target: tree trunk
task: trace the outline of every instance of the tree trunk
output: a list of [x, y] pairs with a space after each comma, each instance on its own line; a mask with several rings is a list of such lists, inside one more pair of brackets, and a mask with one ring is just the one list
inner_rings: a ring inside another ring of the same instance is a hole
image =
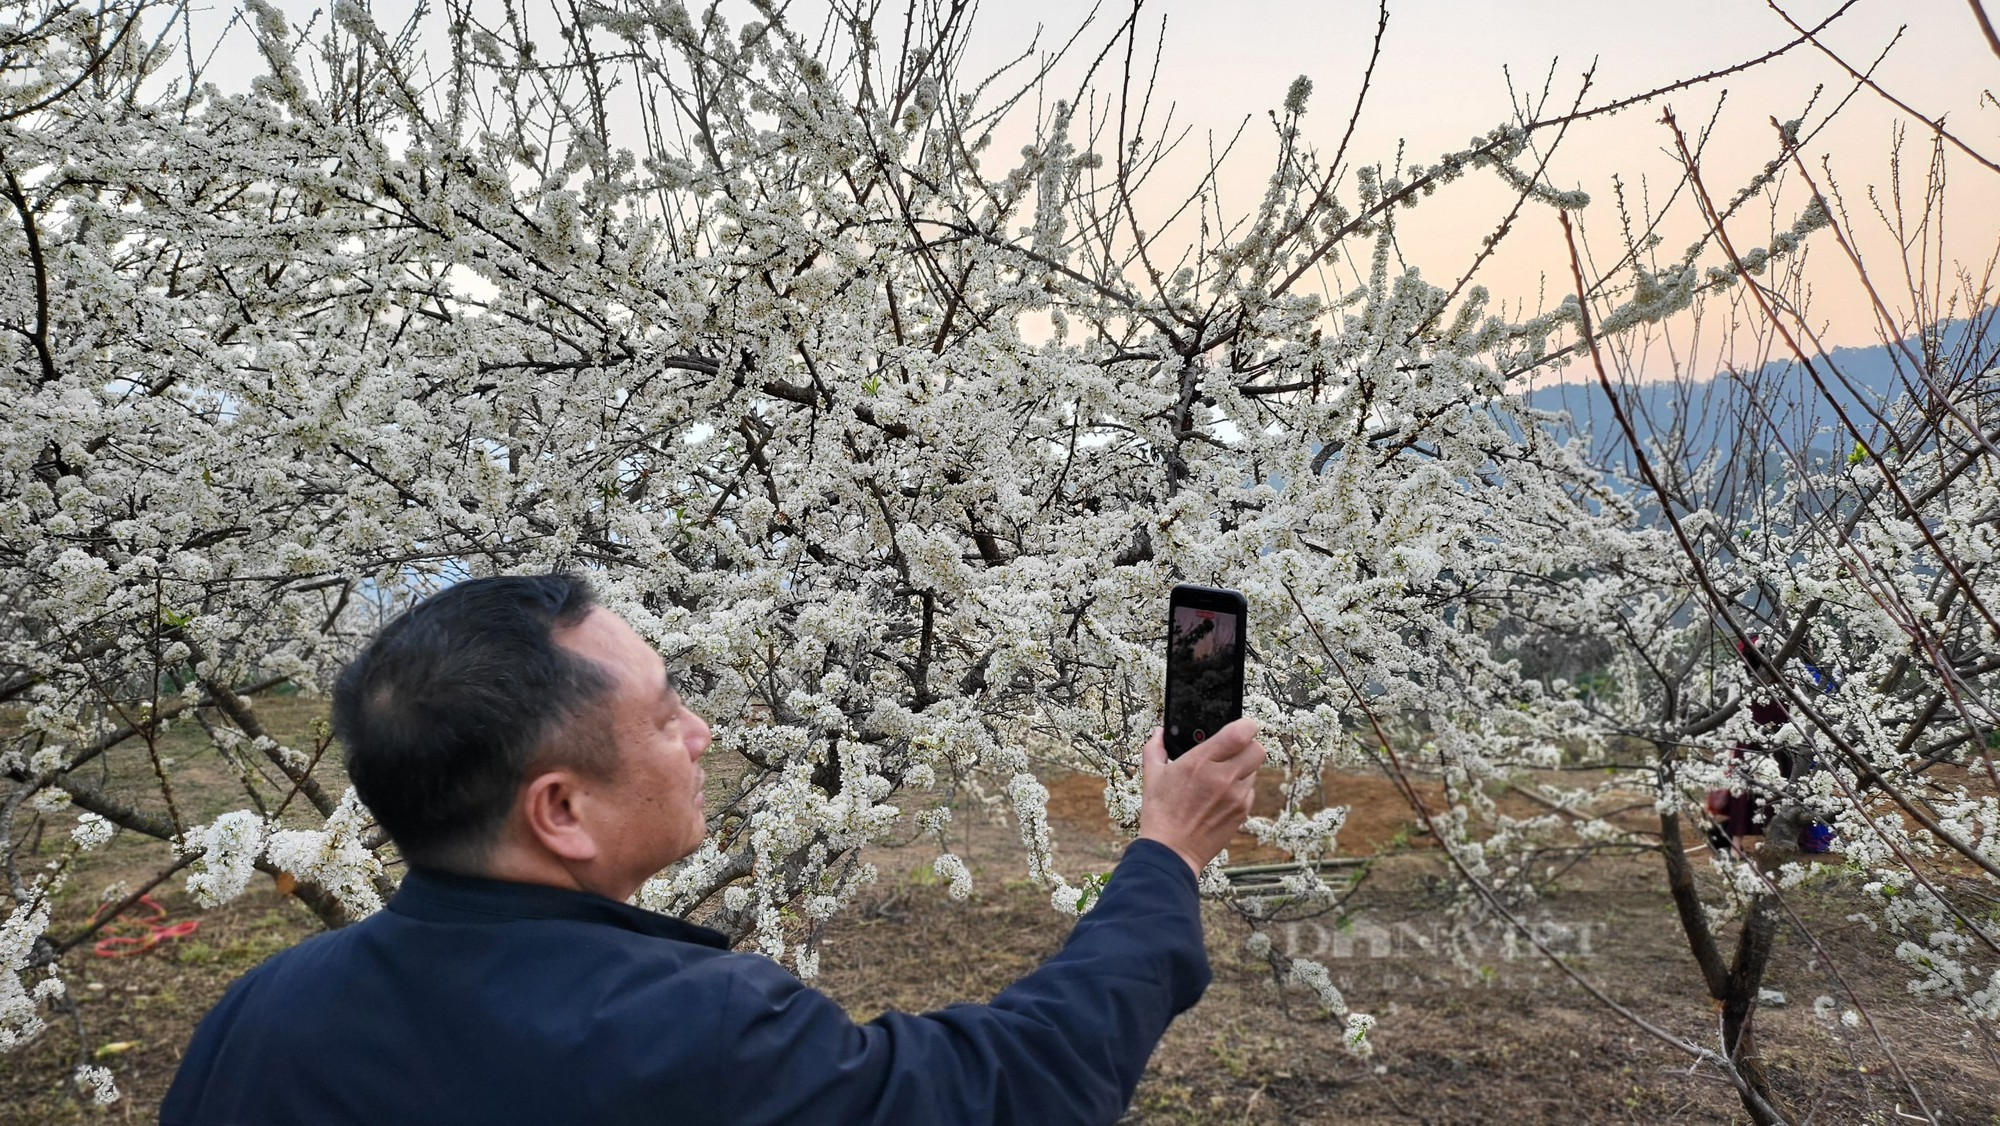
[[[1776, 1126], [1789, 1120], [1770, 1088], [1761, 1057], [1756, 1049], [1753, 1021], [1756, 1002], [1778, 930], [1779, 908], [1774, 895], [1757, 896], [1746, 913], [1733, 958], [1725, 965], [1697, 891], [1692, 868], [1685, 855], [1679, 814], [1669, 811], [1661, 813], [1661, 852], [1677, 914], [1710, 996], [1721, 1005], [1724, 1049], [1742, 1082], [1738, 1095], [1757, 1126]], [[1765, 841], [1754, 862], [1768, 872], [1797, 851], [1789, 842], [1796, 833], [1795, 819], [1782, 812], [1768, 826], [1772, 836]]]
[[1749, 1090], [1739, 1092], [1754, 1121], [1761, 1126], [1773, 1126], [1787, 1121], [1770, 1089], [1761, 1057], [1756, 1049], [1753, 1024], [1754, 1013], [1762, 981], [1774, 943], [1779, 911], [1774, 895], [1762, 895], [1752, 902], [1744, 921], [1722, 1001], [1723, 1047]]

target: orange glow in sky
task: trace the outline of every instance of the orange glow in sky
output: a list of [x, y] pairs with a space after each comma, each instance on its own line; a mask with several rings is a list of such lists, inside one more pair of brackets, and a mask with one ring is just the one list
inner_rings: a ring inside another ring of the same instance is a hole
[[[1390, 0], [1387, 36], [1349, 154], [1365, 162], [1432, 161], [1511, 118], [1510, 93], [1539, 99], [1546, 83], [1548, 115], [1568, 110], [1594, 63], [1582, 106], [1600, 105], [1756, 58], [1798, 36], [1761, 0], [1687, 0], [1671, 5], [1575, 0], [1506, 4], [1464, 0]], [[1848, 101], [1832, 123], [1802, 144], [1807, 167], [1823, 186], [1831, 179], [1845, 191], [1855, 238], [1892, 311], [1903, 291], [1902, 259], [1867, 195], [1891, 202], [1891, 146], [1898, 124], [1912, 121], [1808, 43], [1767, 64], [1573, 127], [1548, 164], [1548, 178], [1557, 189], [1584, 189], [1594, 200], [1580, 218], [1592, 260], [1608, 263], [1624, 250], [1612, 181], [1617, 176], [1634, 211], [1670, 193], [1682, 170], [1661, 111], [1670, 107], [1687, 130], [1713, 126], [1700, 164], [1711, 193], [1725, 201], [1780, 151], [1772, 123], [1805, 116], [1809, 132], [1842, 98]], [[1219, 150], [1247, 117], [1250, 121], [1217, 186], [1224, 213], [1254, 210], [1277, 145], [1267, 111], [1279, 108], [1294, 77], [1309, 76], [1315, 88], [1303, 126], [1306, 141], [1330, 155], [1347, 124], [1377, 29], [1376, 4], [1185, 0], [1143, 6], [1140, 54], [1146, 62], [1164, 19], [1157, 99], [1174, 101], [1174, 126], [1194, 129], [1174, 166], [1181, 177], [1142, 202], [1163, 218], [1200, 175], [1211, 136]], [[1821, 38], [1860, 69], [1877, 61], [1876, 82], [1995, 161], [2000, 159], [2000, 67], [1964, 0], [1858, 0]], [[1514, 201], [1492, 173], [1477, 173], [1451, 185], [1401, 217], [1397, 248], [1434, 283], [1450, 287]], [[1532, 205], [1477, 276], [1499, 299], [1532, 315], [1571, 292], [1568, 255], [1554, 213]], [[2000, 175], [1953, 151], [1947, 153], [1946, 290], [1956, 262], [1976, 275], [1993, 254], [2000, 234]], [[1863, 288], [1829, 232], [1811, 238], [1804, 270], [1812, 290], [1807, 319], [1828, 346], [1877, 344], [1877, 323]], [[972, 63], [994, 65], [1044, 26], [1043, 43], [1059, 42], [1088, 6], [1061, 0], [1015, 0], [984, 9]], [[1728, 223], [1740, 251], [1760, 245], [1793, 221], [1811, 194], [1792, 176], [1775, 204], [1747, 207]], [[1909, 126], [1901, 160], [1904, 197], [1921, 192], [1933, 138], [1920, 123]], [[1703, 231], [1696, 211], [1678, 203], [1656, 255], [1673, 261]], [[1713, 324], [1691, 346], [1682, 341], [1681, 362], [1714, 370], [1729, 354]], [[1830, 0], [1785, 4], [1792, 18], [1810, 28], [1840, 7]], [[1649, 378], [1670, 374], [1666, 347], [1632, 361]], [[1339, 266], [1323, 282], [1331, 293], [1353, 284], [1353, 269]], [[1122, 60], [1118, 51], [1095, 84], [1115, 91]], [[1106, 36], [1130, 9], [1107, 5], [1098, 16]], [[1026, 136], [993, 146], [998, 159], [1012, 159]]]

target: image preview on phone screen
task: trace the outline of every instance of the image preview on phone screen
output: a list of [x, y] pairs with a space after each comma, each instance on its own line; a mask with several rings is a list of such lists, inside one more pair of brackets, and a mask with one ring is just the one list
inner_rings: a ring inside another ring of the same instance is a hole
[[1176, 604], [1170, 618], [1168, 708], [1166, 740], [1170, 752], [1195, 746], [1236, 717], [1238, 687], [1239, 649], [1242, 644], [1239, 615], [1227, 611]]

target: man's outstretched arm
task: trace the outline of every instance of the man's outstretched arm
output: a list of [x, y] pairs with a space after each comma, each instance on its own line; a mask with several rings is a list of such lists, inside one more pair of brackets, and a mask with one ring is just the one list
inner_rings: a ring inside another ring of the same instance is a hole
[[857, 1027], [836, 1004], [770, 963], [733, 968], [718, 1031], [722, 1050], [741, 1065], [717, 1080], [717, 1120], [903, 1123], [1110, 1123], [1124, 1113], [1154, 1047], [1173, 1018], [1196, 1002], [1209, 981], [1194, 873], [1220, 850], [1248, 812], [1255, 771], [1265, 757], [1252, 724], [1241, 720], [1180, 759], [1169, 763], [1156, 734], [1146, 747], [1141, 839], [1130, 846], [1103, 893], [1056, 955], [985, 1005], [960, 1005], [922, 1016], [894, 1013]]

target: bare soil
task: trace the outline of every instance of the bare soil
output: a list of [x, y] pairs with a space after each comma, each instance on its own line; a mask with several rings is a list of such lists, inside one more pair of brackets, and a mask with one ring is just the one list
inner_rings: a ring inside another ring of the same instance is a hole
[[[1328, 775], [1327, 793], [1353, 808], [1341, 838], [1343, 854], [1376, 858], [1340, 915], [1265, 928], [1277, 950], [1322, 960], [1352, 1007], [1379, 1017], [1368, 1059], [1345, 1051], [1341, 1026], [1244, 947], [1253, 926], [1212, 903], [1206, 917], [1214, 981], [1201, 1003], [1177, 1021], [1155, 1054], [1127, 1120], [1136, 1123], [1335, 1122], [1748, 1122], [1734, 1091], [1720, 1077], [1618, 1015], [1496, 922], [1455, 913], [1445, 864], [1393, 783], [1377, 775]], [[1765, 987], [1785, 995], [1759, 1008], [1756, 1027], [1774, 1087], [1799, 1117], [1818, 1122], [1903, 1122], [1918, 1109], [1911, 1085], [1943, 1122], [2000, 1122], [2000, 1068], [1969, 1041], [1964, 1021], [1906, 994], [1907, 974], [1853, 913], [1853, 889], [1830, 866], [1825, 879], [1788, 897], [1827, 960], [1795, 931], [1784, 934]], [[990, 994], [1058, 946], [1067, 928], [1026, 881], [1010, 826], [980, 821], [961, 836], [977, 889], [971, 903], [955, 904], [914, 866], [900, 885], [886, 876], [868, 902], [839, 922], [821, 985], [862, 1018], [884, 1008], [920, 1009]], [[1602, 856], [1570, 869], [1523, 913], [1545, 943], [1610, 1000], [1669, 1032], [1712, 1047], [1718, 1038], [1716, 1015], [1674, 916], [1656, 853]], [[1100, 779], [1056, 779], [1050, 805], [1065, 872], [1099, 871], [1113, 863], [1123, 841], [1104, 814]], [[1814, 1013], [1814, 998], [1841, 994], [1826, 962], [1858, 991], [1881, 1037]], [[1232, 862], [1263, 859], [1252, 841], [1240, 837], [1230, 848]], [[1258, 812], [1277, 808], [1277, 778], [1260, 788]], [[937, 967], [931, 974], [911, 973], [912, 961]]]
[[[1616, 1014], [1496, 924], [1455, 912], [1443, 858], [1389, 780], [1345, 773], [1324, 779], [1329, 799], [1353, 806], [1341, 839], [1343, 855], [1373, 858], [1340, 914], [1265, 928], [1277, 950], [1323, 960], [1352, 1007], [1379, 1017], [1368, 1059], [1345, 1051], [1341, 1026], [1244, 946], [1252, 926], [1217, 904], [1205, 909], [1214, 981], [1202, 1002], [1177, 1021], [1154, 1056], [1127, 1120], [1136, 1123], [1342, 1122], [1746, 1122], [1735, 1094], [1718, 1076]], [[1905, 992], [1906, 975], [1864, 923], [1853, 922], [1851, 877], [1830, 865], [1825, 877], [1788, 897], [1820, 947], [1784, 932], [1767, 986], [1786, 998], [1759, 1008], [1757, 1031], [1775, 1087], [1799, 1117], [1829, 1123], [1909, 1121], [1917, 1107], [1912, 1085], [1942, 1121], [2000, 1123], [2000, 1068], [1974, 1045], [1962, 1020]], [[67, 1083], [80, 1049], [75, 1025], [58, 1015], [38, 1042], [0, 1059], [0, 1122], [152, 1121], [193, 1026], [238, 975], [319, 927], [304, 908], [261, 875], [246, 896], [218, 909], [200, 910], [172, 880], [155, 894], [173, 920], [198, 920], [196, 933], [136, 956], [98, 959], [84, 947], [66, 958], [90, 1052], [115, 1071], [124, 1097], [108, 1109], [83, 1105]], [[969, 808], [959, 811], [955, 847], [974, 873], [974, 896], [956, 903], [929, 869], [936, 848], [927, 842], [870, 851], [882, 877], [825, 934], [819, 985], [862, 1020], [890, 1008], [917, 1011], [989, 997], [1058, 948], [1069, 926], [1028, 881], [1013, 826]], [[1716, 1043], [1716, 1016], [1677, 926], [1655, 853], [1628, 851], [1569, 868], [1524, 913], [1578, 974], [1637, 1017], [1702, 1044]], [[1072, 877], [1111, 869], [1125, 843], [1104, 813], [1101, 779], [1050, 778], [1060, 867]], [[56, 934], [83, 925], [105, 882], [143, 879], [161, 852], [123, 835], [89, 860], [58, 907]], [[179, 776], [190, 815], [231, 806], [226, 769], [190, 759]], [[1813, 1011], [1816, 996], [1841, 996], [1827, 960], [1863, 998], [1877, 1035]], [[305, 701], [262, 706], [269, 720], [303, 728], [312, 711]], [[1246, 837], [1231, 846], [1233, 863], [1267, 859]], [[1260, 792], [1260, 812], [1276, 807], [1275, 777]]]

